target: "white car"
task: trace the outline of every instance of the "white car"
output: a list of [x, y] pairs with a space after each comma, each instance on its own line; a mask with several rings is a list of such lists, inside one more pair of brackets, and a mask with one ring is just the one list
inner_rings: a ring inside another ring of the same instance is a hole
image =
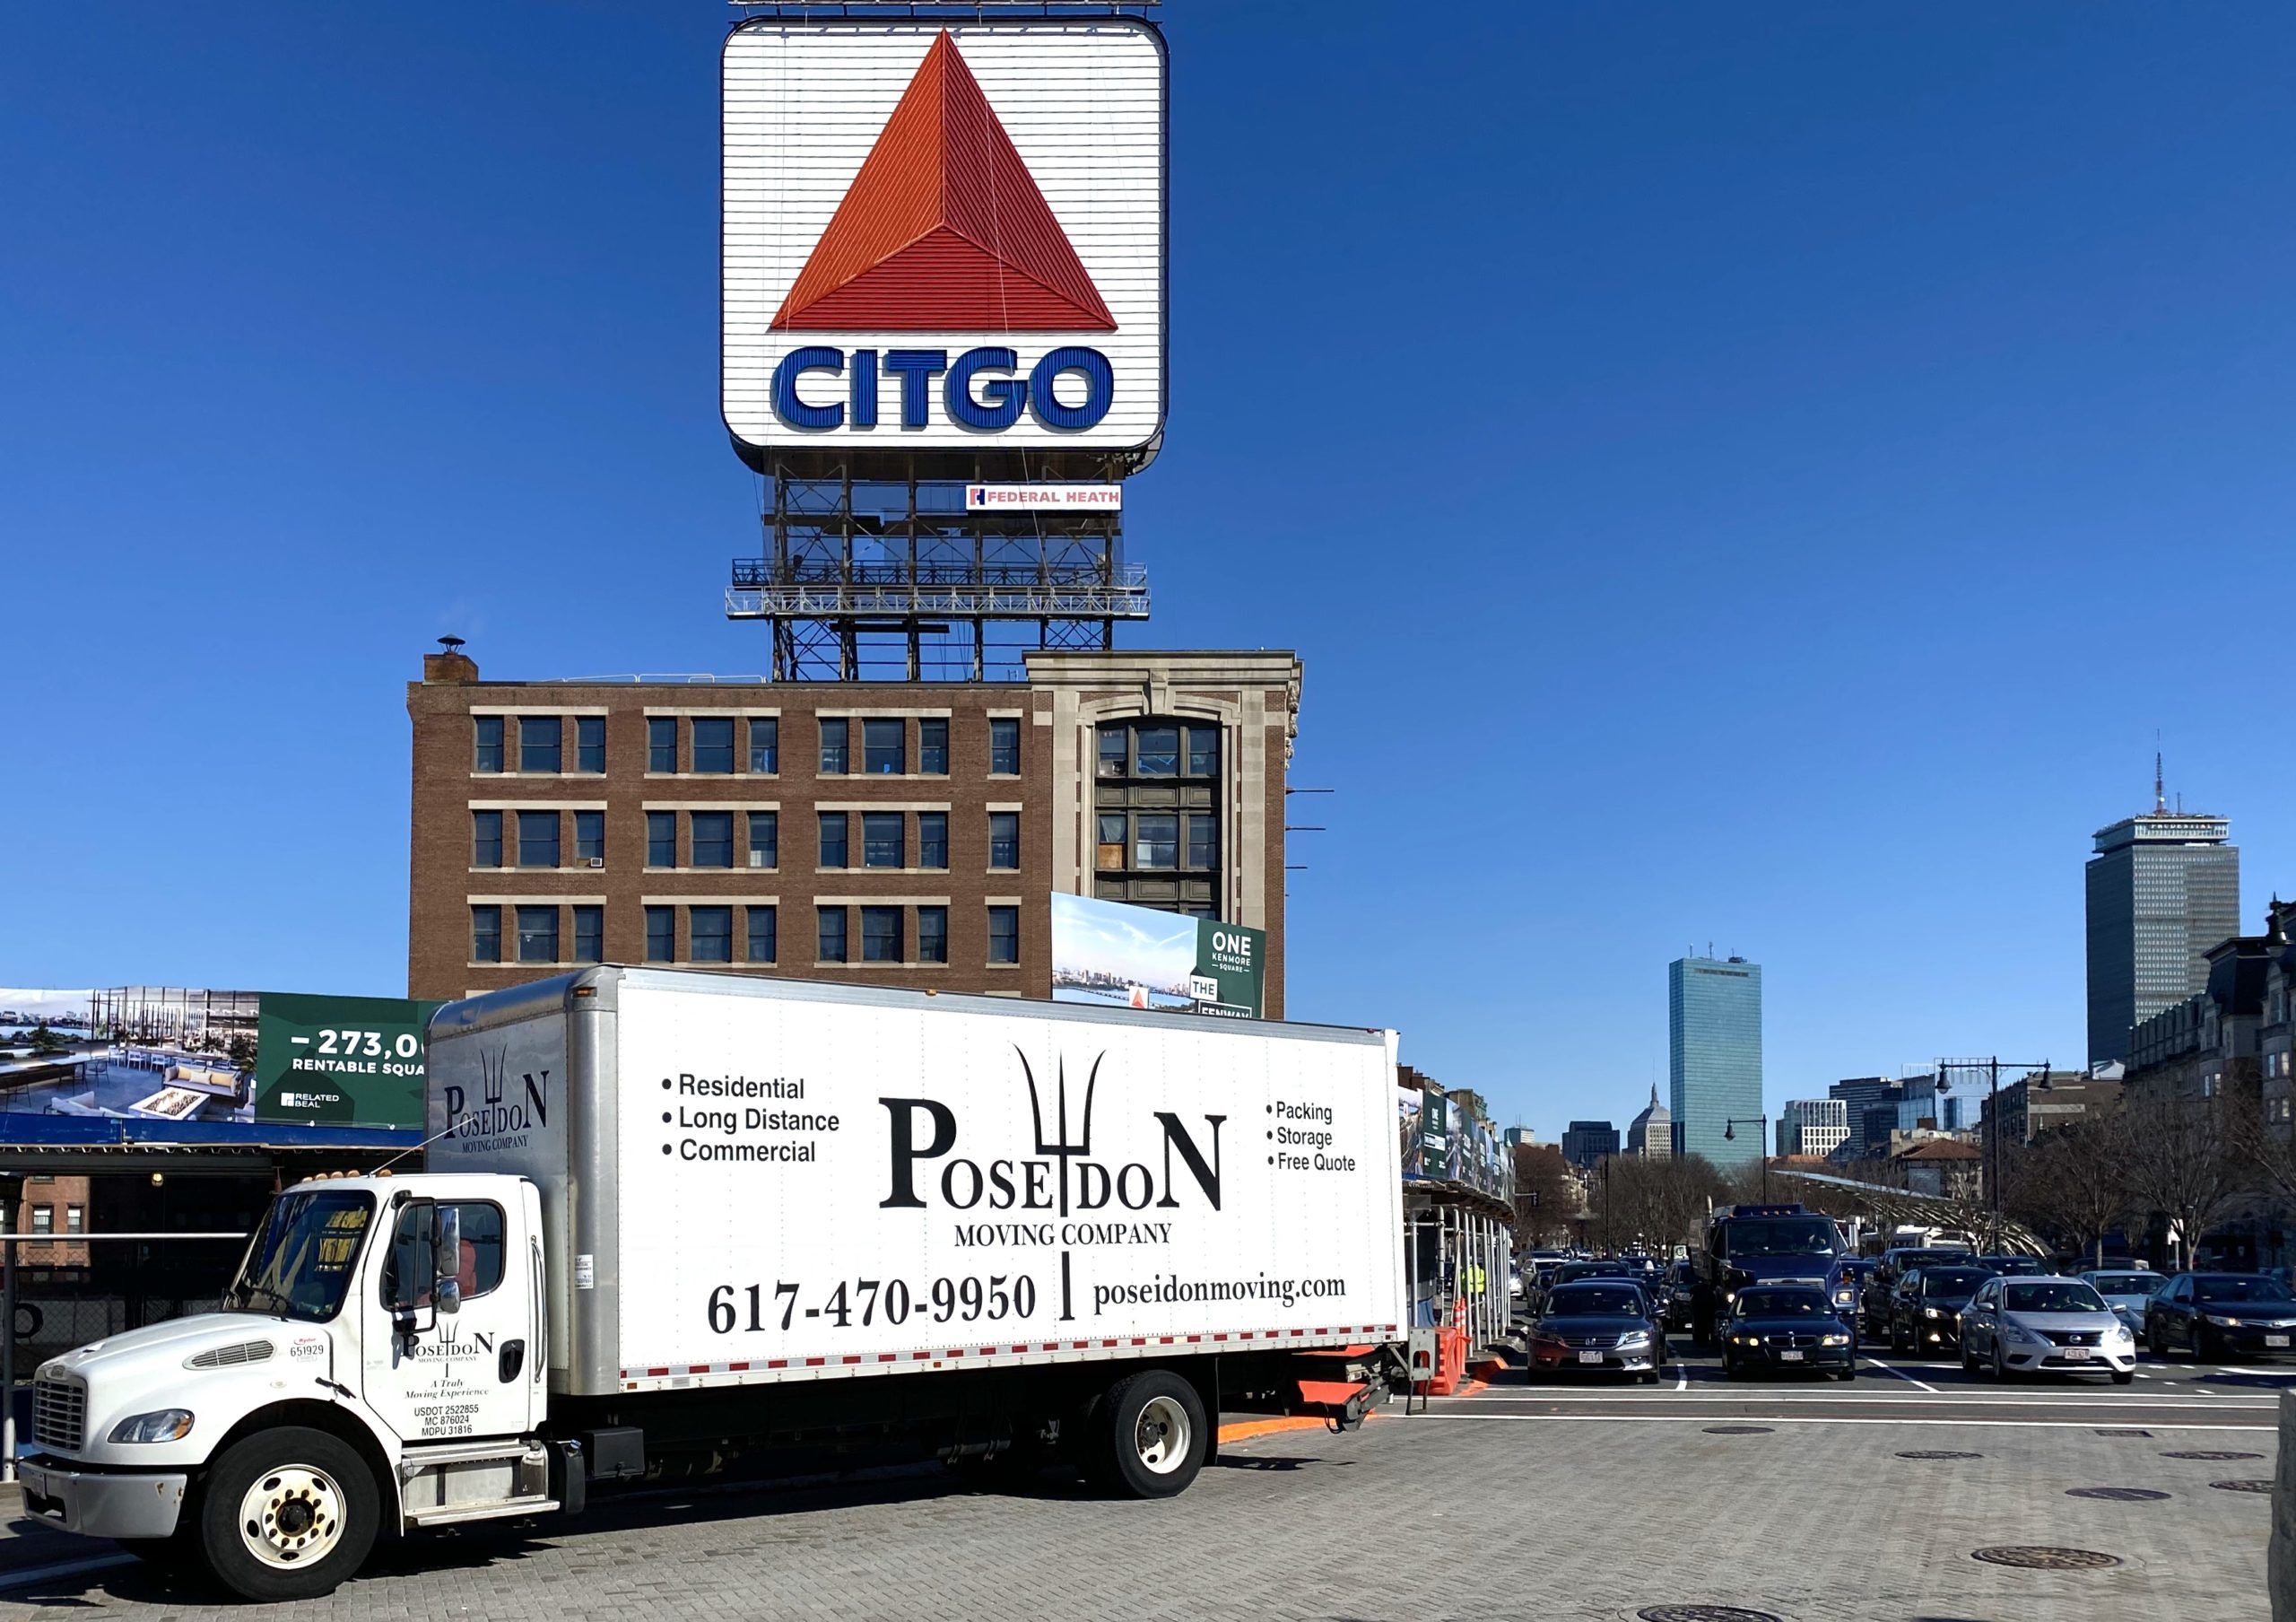
[[2070, 1278], [1995, 1277], [1982, 1285], [1961, 1314], [1961, 1362], [1966, 1372], [1987, 1367], [1996, 1380], [2016, 1373], [2048, 1372], [2107, 1372], [2117, 1385], [2134, 1382], [2137, 1344], [2130, 1328], [2086, 1281]]
[[2147, 1326], [2146, 1310], [2154, 1294], [2166, 1283], [2166, 1277], [2149, 1269], [2092, 1269], [2079, 1274], [2080, 1278], [2092, 1286], [2112, 1309], [2125, 1318], [2138, 1339], [2145, 1337]]

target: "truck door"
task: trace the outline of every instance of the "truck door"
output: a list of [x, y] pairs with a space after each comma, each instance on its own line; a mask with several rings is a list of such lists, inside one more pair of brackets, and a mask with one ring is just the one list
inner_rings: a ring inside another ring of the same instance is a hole
[[365, 1392], [378, 1416], [409, 1443], [524, 1434], [531, 1429], [542, 1397], [530, 1200], [523, 1185], [509, 1183], [502, 1199], [409, 1199], [396, 1207], [371, 1304], [373, 1330], [365, 1337]]

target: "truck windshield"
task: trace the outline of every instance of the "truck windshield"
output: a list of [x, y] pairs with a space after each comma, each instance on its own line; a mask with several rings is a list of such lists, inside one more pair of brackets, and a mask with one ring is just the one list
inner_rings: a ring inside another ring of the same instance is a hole
[[1833, 1255], [1837, 1246], [1836, 1230], [1831, 1219], [1821, 1216], [1734, 1219], [1722, 1225], [1722, 1254], [1732, 1258], [1743, 1257]]
[[222, 1297], [222, 1310], [280, 1315], [316, 1322], [332, 1321], [342, 1306], [374, 1210], [373, 1196], [361, 1190], [293, 1191], [276, 1198], [235, 1282]]

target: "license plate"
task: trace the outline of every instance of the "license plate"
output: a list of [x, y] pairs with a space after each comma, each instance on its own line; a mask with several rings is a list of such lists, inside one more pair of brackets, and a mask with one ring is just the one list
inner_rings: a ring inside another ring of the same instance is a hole
[[2066, 1347], [2062, 1351], [2063, 1357], [2069, 1362], [2080, 1362], [2088, 1360], [2091, 1355], [2089, 1348], [2083, 1347]]
[[2291, 1337], [2286, 1334], [2266, 1334], [2264, 1338], [2264, 1344], [2269, 1347], [2288, 1347], [2291, 1343]]
[[1604, 1354], [1598, 1350], [1587, 1350], [1578, 1352], [1578, 1362], [1586, 1365], [1600, 1365], [1604, 1360]]
[[1805, 1354], [1799, 1350], [1787, 1349], [1779, 1351], [1779, 1356], [1781, 1362], [1796, 1362], [1805, 1360]]

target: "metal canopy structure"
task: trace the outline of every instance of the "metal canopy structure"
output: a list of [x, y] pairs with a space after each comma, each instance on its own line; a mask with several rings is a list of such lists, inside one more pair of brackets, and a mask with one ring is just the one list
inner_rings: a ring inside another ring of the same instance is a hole
[[724, 605], [728, 619], [764, 621], [771, 635], [773, 681], [980, 681], [1018, 676], [1021, 655], [1028, 650], [1108, 650], [1116, 623], [1149, 617], [1146, 569], [1123, 562], [1120, 510], [967, 510], [968, 479], [941, 458], [918, 457], [885, 477], [882, 467], [775, 465], [770, 469], [762, 555], [733, 559]]

